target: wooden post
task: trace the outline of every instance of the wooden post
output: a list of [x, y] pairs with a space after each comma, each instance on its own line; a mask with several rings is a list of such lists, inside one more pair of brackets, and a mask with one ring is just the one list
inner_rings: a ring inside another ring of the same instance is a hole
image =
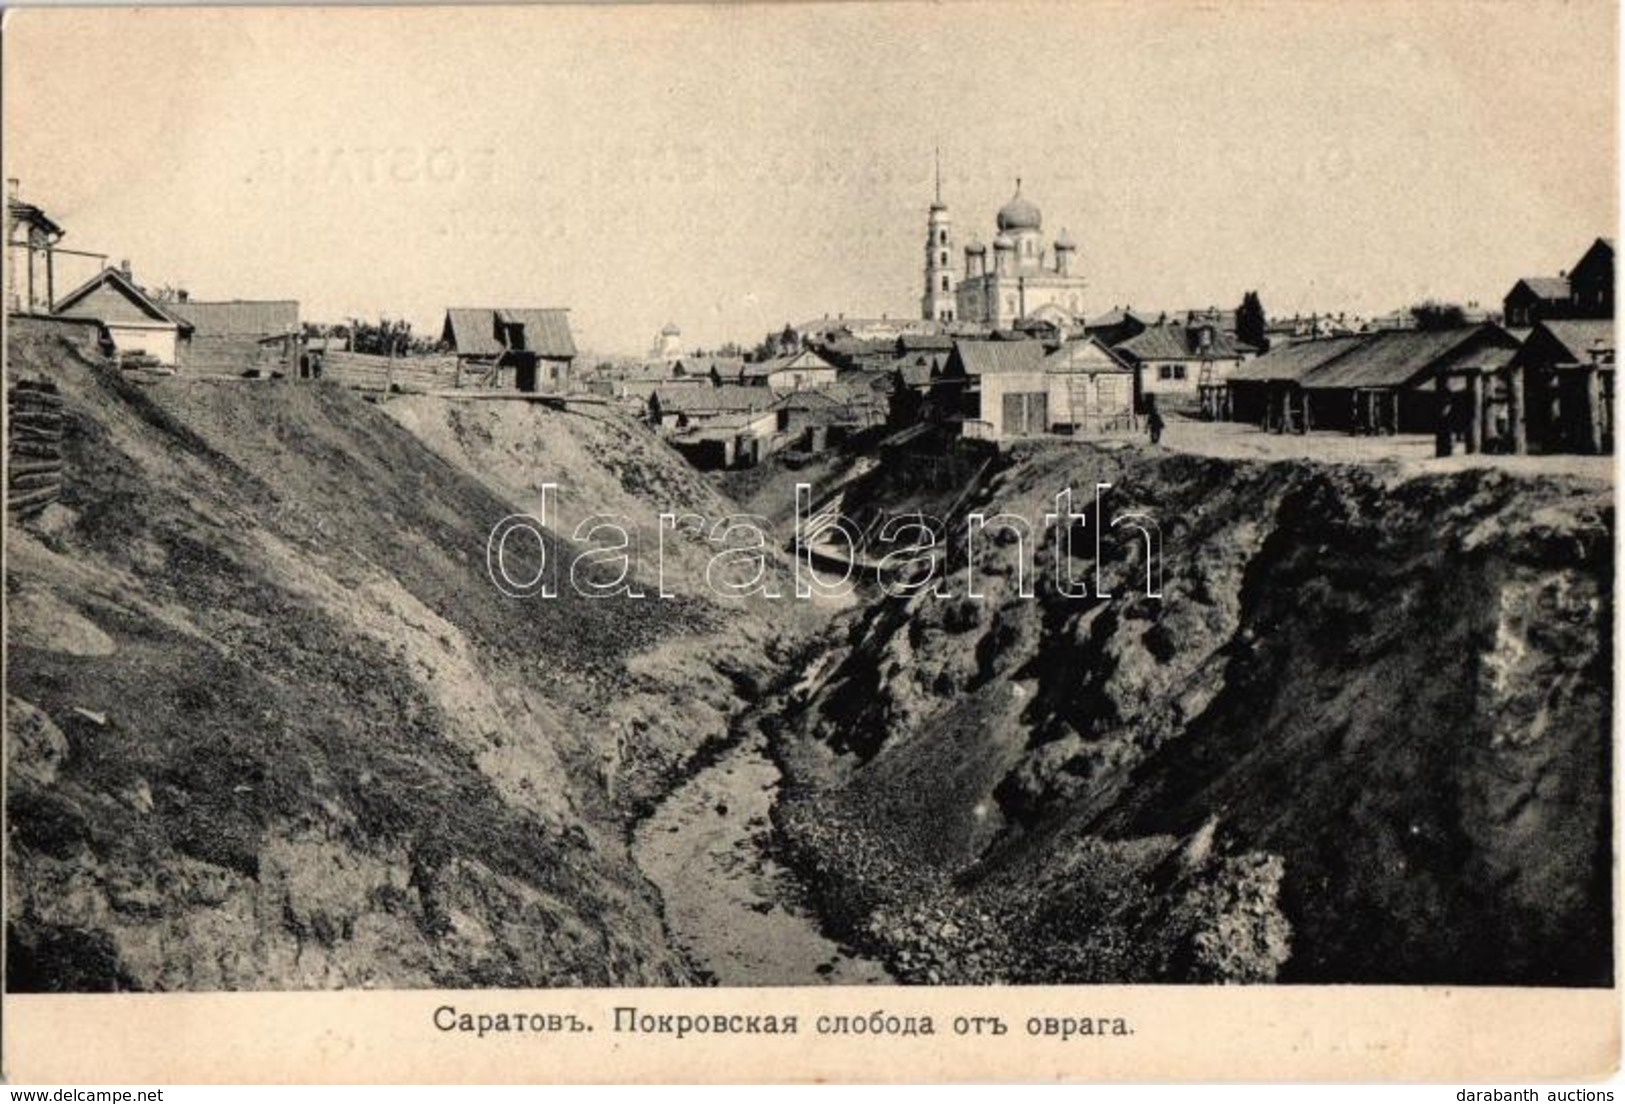
[[384, 393], [387, 398], [393, 391], [395, 363], [395, 342], [392, 335], [389, 339], [388, 356]]
[[1484, 393], [1482, 373], [1471, 369], [1466, 372], [1467, 388], [1467, 429], [1466, 452], [1471, 455], [1481, 452], [1483, 447]]
[[1514, 363], [1506, 368], [1505, 377], [1507, 393], [1509, 431], [1510, 435], [1510, 451], [1516, 455], [1526, 454], [1528, 450], [1527, 427], [1525, 410], [1526, 404], [1524, 392], [1524, 373], [1521, 365]]
[[1300, 389], [1302, 397], [1302, 416], [1299, 434], [1308, 434], [1313, 428], [1311, 401], [1310, 391]]
[[1602, 445], [1599, 371], [1593, 364], [1578, 369], [1582, 373], [1579, 394], [1582, 402], [1578, 422], [1581, 450], [1588, 454], [1602, 454]]
[[1454, 442], [1453, 416], [1454, 412], [1449, 376], [1441, 373], [1436, 379], [1437, 404], [1436, 417], [1436, 457], [1448, 457], [1452, 455]]

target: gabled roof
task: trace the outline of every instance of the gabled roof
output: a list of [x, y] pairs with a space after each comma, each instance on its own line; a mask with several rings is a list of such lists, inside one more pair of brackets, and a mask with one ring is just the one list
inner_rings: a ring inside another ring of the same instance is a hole
[[169, 313], [149, 296], [118, 268], [106, 268], [58, 301], [52, 313], [69, 317], [91, 318], [95, 317], [82, 302], [101, 287], [109, 287], [129, 301], [137, 310], [154, 322], [173, 324], [184, 333], [191, 333], [192, 327], [190, 323]]
[[1166, 321], [1149, 327], [1139, 334], [1114, 346], [1121, 353], [1141, 361], [1191, 359], [1198, 359], [1204, 356], [1223, 359], [1237, 358], [1241, 355], [1232, 338], [1217, 326], [1210, 326], [1211, 342], [1204, 354], [1198, 343], [1199, 327], [1185, 325], [1178, 322]]
[[1535, 327], [1536, 332], [1544, 330], [1551, 340], [1570, 355], [1572, 362], [1582, 364], [1590, 363], [1591, 350], [1595, 348], [1612, 353], [1615, 347], [1615, 322], [1610, 319], [1598, 320], [1563, 320], [1543, 321]]
[[1041, 372], [1041, 363], [1045, 356], [1045, 346], [1043, 342], [1027, 340], [962, 340], [955, 343], [954, 357], [964, 375], [973, 376], [1002, 372]]
[[[1403, 331], [1383, 331], [1370, 335], [1356, 348], [1301, 377], [1302, 387], [1313, 390], [1373, 387], [1403, 387], [1426, 382], [1443, 366], [1466, 366], [1463, 354], [1474, 350], [1516, 348], [1516, 340], [1495, 325], [1480, 325], [1439, 330]], [[1495, 359], [1494, 354], [1485, 353], [1486, 363]]]
[[1564, 277], [1545, 277], [1538, 276], [1521, 278], [1514, 286], [1508, 297], [1517, 291], [1520, 286], [1526, 289], [1537, 299], [1553, 301], [1565, 301], [1569, 299], [1571, 292], [1569, 280]]
[[240, 300], [209, 302], [189, 300], [162, 303], [163, 309], [172, 316], [191, 324], [196, 336], [262, 336], [287, 333], [299, 329], [299, 303], [291, 300], [269, 301], [252, 301]]
[[570, 331], [567, 308], [450, 308], [447, 312], [441, 338], [461, 356], [496, 356], [510, 349], [502, 336], [502, 330], [515, 325], [521, 327], [522, 343], [513, 346], [545, 357], [572, 358], [578, 354]]
[[813, 370], [836, 371], [834, 365], [812, 350], [805, 350], [792, 354], [744, 364], [740, 375], [746, 378], [761, 378], [769, 376], [777, 372], [791, 370]]
[[1318, 338], [1277, 345], [1267, 353], [1233, 369], [1227, 378], [1231, 381], [1297, 381], [1310, 372], [1357, 347], [1369, 339], [1367, 335]]
[[658, 386], [652, 391], [662, 413], [711, 414], [766, 410], [779, 399], [769, 388], [734, 384], [724, 384], [720, 386]]
[[1129, 307], [1117, 308], [1086, 320], [1084, 328], [1089, 329], [1113, 327], [1131, 320], [1148, 327], [1156, 324], [1159, 316], [1156, 312], [1138, 311]]
[[1068, 342], [1042, 360], [1040, 367], [1045, 372], [1067, 373], [1134, 372], [1131, 364], [1096, 338], [1090, 337]]

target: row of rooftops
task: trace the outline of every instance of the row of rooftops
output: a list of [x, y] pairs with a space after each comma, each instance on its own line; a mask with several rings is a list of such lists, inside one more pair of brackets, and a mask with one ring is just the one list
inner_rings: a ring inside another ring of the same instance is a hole
[[1436, 330], [1385, 331], [1359, 335], [1314, 338], [1282, 346], [1231, 371], [1230, 383], [1291, 383], [1309, 389], [1405, 388], [1429, 385], [1439, 375], [1470, 368], [1491, 373], [1509, 365], [1528, 342], [1553, 343], [1562, 363], [1587, 364], [1599, 356], [1612, 357], [1615, 341], [1612, 319], [1541, 321], [1524, 340], [1498, 325], [1487, 323]]
[[[246, 300], [200, 301], [183, 294], [173, 299], [158, 299], [136, 284], [128, 268], [107, 268], [56, 302], [53, 313], [68, 317], [88, 317], [86, 302], [97, 289], [110, 288], [153, 321], [172, 324], [189, 337], [267, 337], [300, 331], [299, 304], [296, 300]], [[461, 357], [496, 357], [506, 352], [523, 351], [550, 358], [569, 359], [577, 354], [565, 308], [452, 308], [448, 309], [441, 336]]]

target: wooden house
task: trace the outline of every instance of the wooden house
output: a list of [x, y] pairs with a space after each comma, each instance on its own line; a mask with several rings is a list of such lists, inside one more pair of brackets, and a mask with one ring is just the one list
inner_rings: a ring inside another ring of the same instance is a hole
[[572, 367], [577, 354], [566, 308], [450, 308], [447, 312], [442, 331], [442, 342], [454, 352], [458, 361], [458, 387], [472, 378], [480, 386], [529, 392], [557, 393], [572, 389]]
[[115, 352], [122, 358], [147, 357], [163, 366], [174, 366], [178, 362], [181, 343], [193, 332], [191, 324], [171, 313], [167, 305], [157, 302], [135, 283], [128, 267], [105, 269], [59, 300], [53, 313], [60, 317], [95, 320], [100, 323]]

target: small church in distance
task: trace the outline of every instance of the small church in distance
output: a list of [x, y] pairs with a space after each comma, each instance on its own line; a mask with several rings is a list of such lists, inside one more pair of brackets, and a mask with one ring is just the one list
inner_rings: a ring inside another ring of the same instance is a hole
[[1021, 319], [1038, 318], [1064, 322], [1081, 316], [1086, 279], [1074, 270], [1077, 245], [1064, 230], [1046, 251], [1040, 209], [1023, 195], [1018, 177], [1015, 195], [997, 212], [991, 269], [986, 246], [974, 237], [964, 247], [962, 272], [954, 266], [955, 239], [950, 212], [942, 197], [939, 175], [935, 200], [929, 210], [921, 317], [928, 321], [982, 324], [994, 328], [1008, 328]]

